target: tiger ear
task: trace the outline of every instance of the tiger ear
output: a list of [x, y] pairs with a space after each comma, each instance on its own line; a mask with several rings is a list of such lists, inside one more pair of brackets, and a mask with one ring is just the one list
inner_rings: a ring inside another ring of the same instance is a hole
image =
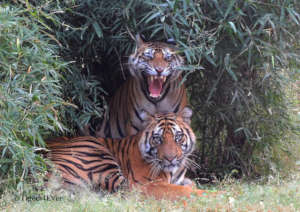
[[170, 44], [175, 45], [177, 44], [174, 38], [170, 38], [168, 39], [167, 39], [166, 43]]
[[136, 46], [137, 50], [139, 48], [143, 45], [144, 45], [145, 42], [144, 42], [139, 33], [135, 36]]
[[144, 110], [143, 110], [139, 112], [139, 116], [143, 122], [143, 127], [147, 126], [150, 121], [152, 120], [153, 116], [146, 111]]
[[191, 119], [193, 112], [191, 108], [189, 107], [184, 107], [179, 113], [178, 115], [183, 119], [183, 121], [187, 123], [188, 124], [192, 123], [191, 122]]
[[140, 118], [144, 121], [148, 121], [146, 120], [150, 119], [151, 115], [146, 111], [145, 110], [141, 110], [139, 113]]

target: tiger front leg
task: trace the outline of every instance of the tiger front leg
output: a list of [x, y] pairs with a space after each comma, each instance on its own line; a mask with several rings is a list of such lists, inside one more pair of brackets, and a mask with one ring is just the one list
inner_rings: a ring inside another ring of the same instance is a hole
[[196, 189], [191, 186], [187, 186], [177, 185], [162, 182], [160, 183], [153, 183], [145, 185], [139, 188], [141, 189], [143, 194], [147, 196], [151, 196], [159, 200], [161, 199], [176, 200], [183, 198], [189, 198], [192, 196], [190, 195], [202, 196], [206, 191], [204, 190]]
[[184, 178], [184, 179], [181, 183], [180, 185], [189, 187], [194, 188], [196, 188], [196, 184], [190, 179], [188, 178]]

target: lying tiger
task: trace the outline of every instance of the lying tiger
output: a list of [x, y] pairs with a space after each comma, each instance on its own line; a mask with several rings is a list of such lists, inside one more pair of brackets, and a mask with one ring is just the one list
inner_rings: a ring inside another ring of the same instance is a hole
[[187, 104], [187, 98], [185, 86], [181, 82], [181, 72], [180, 68], [184, 65], [184, 59], [179, 55], [174, 45], [160, 42], [144, 42], [138, 35], [136, 38], [136, 48], [134, 53], [129, 56], [128, 63], [131, 76], [121, 87], [112, 98], [110, 101], [109, 108], [101, 125], [96, 131], [96, 136], [101, 137], [122, 138], [130, 135], [134, 135], [142, 129], [143, 121], [139, 114], [141, 111], [145, 111], [152, 115], [159, 113], [167, 113], [171, 112], [176, 113], [184, 108]]
[[87, 136], [52, 141], [47, 143], [50, 153], [48, 156], [61, 173], [65, 187], [72, 185], [82, 186], [87, 185], [94, 190], [102, 189], [112, 193], [125, 186], [130, 190], [134, 188], [140, 189], [145, 195], [152, 196], [158, 199], [166, 198], [173, 200], [182, 197], [188, 197], [193, 193], [201, 195], [204, 191], [193, 188], [190, 180], [184, 177], [186, 169], [194, 163], [188, 158], [194, 150], [195, 142], [195, 136], [188, 123], [193, 112], [187, 106], [177, 115], [173, 113], [151, 116], [144, 112], [139, 115], [144, 121], [144, 129], [134, 136], [127, 137], [122, 139], [98, 138]]

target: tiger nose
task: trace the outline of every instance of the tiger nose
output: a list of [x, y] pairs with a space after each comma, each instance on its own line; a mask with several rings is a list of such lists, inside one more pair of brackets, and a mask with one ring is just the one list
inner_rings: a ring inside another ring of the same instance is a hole
[[162, 67], [158, 67], [156, 68], [155, 68], [158, 73], [159, 73], [163, 72], [163, 68]]
[[164, 156], [165, 160], [170, 163], [170, 164], [175, 165], [177, 158], [176, 156]]

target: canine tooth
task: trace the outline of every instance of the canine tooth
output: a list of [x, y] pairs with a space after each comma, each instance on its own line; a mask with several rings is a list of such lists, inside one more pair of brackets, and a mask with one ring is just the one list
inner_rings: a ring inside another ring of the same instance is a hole
[[163, 82], [167, 81], [166, 80], [166, 77], [163, 77]]
[[151, 77], [151, 81], [155, 80], [153, 78], [155, 77], [151, 76], [150, 79]]

